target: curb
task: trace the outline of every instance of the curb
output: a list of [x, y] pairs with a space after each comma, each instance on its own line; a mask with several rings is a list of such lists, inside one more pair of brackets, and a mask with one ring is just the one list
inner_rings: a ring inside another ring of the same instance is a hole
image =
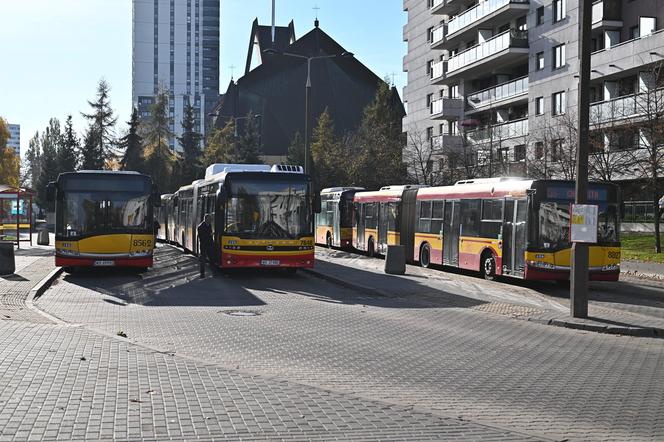
[[664, 329], [653, 327], [631, 327], [608, 325], [599, 325], [573, 322], [568, 320], [554, 318], [550, 319], [528, 318], [528, 321], [541, 324], [564, 328], [594, 332], [602, 334], [621, 335], [637, 337], [660, 338], [664, 338]]
[[30, 291], [25, 301], [28, 308], [38, 313], [56, 324], [68, 324], [68, 323], [46, 312], [39, 308], [34, 304], [34, 300], [40, 297], [50, 286], [54, 280], [58, 278], [63, 271], [64, 268], [58, 267], [54, 269], [33, 287]]
[[379, 297], [392, 297], [392, 295], [382, 290], [360, 284], [350, 282], [341, 278], [324, 273], [315, 269], [308, 269], [304, 268], [303, 271], [315, 277], [353, 290]]

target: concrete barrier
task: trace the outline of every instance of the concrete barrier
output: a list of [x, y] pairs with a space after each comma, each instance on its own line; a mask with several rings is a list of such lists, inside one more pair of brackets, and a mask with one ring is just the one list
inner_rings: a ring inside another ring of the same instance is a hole
[[0, 275], [9, 275], [14, 273], [15, 271], [14, 246], [14, 242], [4, 241], [0, 241]]
[[405, 250], [405, 246], [399, 245], [389, 245], [385, 259], [385, 273], [392, 274], [405, 274], [406, 266]]
[[47, 229], [41, 229], [38, 231], [37, 240], [37, 244], [40, 245], [49, 245], [49, 233]]

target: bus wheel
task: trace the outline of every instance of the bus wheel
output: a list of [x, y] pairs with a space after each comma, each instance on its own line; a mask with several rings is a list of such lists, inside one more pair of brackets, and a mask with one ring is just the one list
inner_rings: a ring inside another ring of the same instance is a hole
[[481, 261], [481, 272], [485, 279], [491, 281], [495, 279], [495, 275], [496, 267], [495, 260], [492, 253], [487, 251], [487, 252], [483, 253]]
[[426, 244], [421, 247], [420, 254], [420, 263], [421, 267], [428, 268], [430, 265], [430, 249], [429, 245]]
[[369, 240], [367, 250], [367, 255], [370, 257], [374, 257], [375, 255], [375, 251], [374, 242], [372, 238], [370, 239]]
[[328, 248], [332, 248], [332, 239], [330, 234], [328, 231], [326, 238], [326, 247]]

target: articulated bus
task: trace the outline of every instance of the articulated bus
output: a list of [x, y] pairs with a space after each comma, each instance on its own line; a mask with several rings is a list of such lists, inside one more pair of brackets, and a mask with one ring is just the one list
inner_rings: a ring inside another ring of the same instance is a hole
[[[399, 245], [401, 241], [401, 231], [403, 223], [408, 223], [407, 206], [414, 204], [414, 197], [407, 198], [406, 195], [415, 195], [418, 189], [426, 186], [414, 185], [402, 185], [398, 186], [385, 186], [378, 191], [356, 192], [353, 201], [354, 210], [353, 215], [353, 246], [358, 250], [363, 251], [372, 256], [377, 253], [382, 254], [386, 253], [388, 245]], [[402, 197], [406, 197], [406, 201], [402, 202]]]
[[337, 187], [324, 189], [320, 191], [321, 206], [321, 212], [316, 214], [316, 243], [330, 247], [335, 247], [348, 248], [352, 247], [352, 227], [353, 197], [356, 192], [365, 190], [364, 188], [356, 187]]
[[167, 219], [173, 221], [173, 228], [168, 230], [175, 242], [194, 255], [200, 252], [195, 230], [206, 214], [211, 214], [214, 245], [213, 259], [220, 268], [261, 267], [282, 267], [294, 271], [298, 268], [311, 268], [314, 263], [313, 208], [318, 199], [313, 192], [310, 176], [304, 174], [301, 167], [284, 165], [256, 165], [212, 164], [206, 170], [205, 178], [179, 189], [173, 196]]
[[172, 214], [173, 212], [172, 207], [174, 194], [163, 194], [161, 197], [161, 205], [155, 208], [155, 219], [159, 222], [160, 227], [156, 235], [157, 240], [168, 243], [174, 242], [173, 234], [171, 234], [173, 226]]
[[159, 195], [153, 192], [153, 185], [151, 177], [134, 172], [101, 171], [80, 171], [60, 174], [55, 182], [48, 183], [48, 199], [55, 202], [55, 232], [56, 236], [55, 251], [55, 266], [71, 267], [86, 266], [114, 266], [146, 268], [153, 266], [154, 230], [153, 205], [159, 205]]
[[[570, 207], [574, 200], [574, 181], [493, 178], [461, 181], [452, 186], [405, 189], [401, 193], [391, 188], [378, 192], [356, 193], [355, 198], [355, 244], [360, 251], [385, 250], [385, 243], [404, 245], [411, 262], [427, 267], [431, 264], [447, 265], [481, 272], [488, 280], [500, 275], [536, 280], [569, 280], [571, 258], [570, 227]], [[619, 189], [616, 185], [605, 183], [589, 183], [588, 202], [599, 206], [598, 243], [590, 246], [589, 255], [590, 280], [618, 281], [620, 268], [619, 215], [621, 203]], [[372, 244], [379, 244], [378, 248], [372, 250]]]

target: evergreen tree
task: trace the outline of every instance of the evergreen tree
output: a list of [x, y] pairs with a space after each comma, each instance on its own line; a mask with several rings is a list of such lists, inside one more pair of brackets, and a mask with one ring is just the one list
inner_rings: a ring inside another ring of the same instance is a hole
[[[117, 120], [111, 107], [109, 95], [110, 87], [104, 79], [101, 79], [98, 84], [96, 101], [87, 101], [92, 108], [92, 112], [88, 114], [82, 113], [89, 123], [88, 133], [96, 135], [89, 138], [90, 144], [84, 143], [83, 149], [90, 150], [82, 155], [86, 157], [89, 164], [101, 165], [98, 169], [105, 168], [107, 161], [115, 158], [115, 154], [114, 150], [116, 143], [114, 132], [114, 128]], [[99, 157], [99, 159], [94, 159], [94, 157]]]
[[119, 148], [124, 152], [120, 164], [120, 168], [123, 170], [142, 171], [144, 167], [142, 154], [143, 152], [142, 139], [139, 133], [140, 127], [140, 122], [137, 109], [133, 108], [130, 121], [126, 122], [129, 126], [127, 134], [119, 140]]
[[85, 133], [80, 154], [80, 164], [82, 170], [101, 170], [105, 165], [105, 161], [99, 150], [98, 134], [96, 130], [93, 126], [90, 126]]
[[376, 93], [374, 100], [364, 109], [363, 118], [357, 133], [356, 143], [358, 151], [353, 153], [355, 160], [352, 165], [352, 183], [368, 188], [376, 188], [393, 183], [404, 181], [406, 173], [402, 158], [403, 148], [406, 144], [405, 136], [402, 132], [402, 116], [387, 82], [381, 82]]
[[65, 123], [64, 133], [62, 135], [61, 141], [58, 147], [57, 154], [57, 168], [59, 173], [65, 172], [69, 172], [77, 170], [78, 162], [78, 152], [80, 147], [78, 138], [73, 128], [72, 116], [69, 115]]
[[235, 123], [233, 119], [229, 119], [223, 129], [214, 128], [208, 137], [206, 146], [203, 153], [203, 163], [207, 165], [215, 163], [236, 163], [236, 157]]
[[312, 171], [315, 178], [315, 185], [317, 189], [343, 184], [344, 177], [343, 176], [344, 168], [340, 166], [339, 161], [345, 158], [341, 151], [341, 145], [336, 139], [334, 131], [334, 125], [327, 108], [319, 117], [317, 125], [314, 129], [313, 138], [311, 145], [311, 155]]
[[46, 199], [46, 189], [48, 184], [56, 179], [59, 173], [58, 166], [58, 151], [61, 147], [63, 138], [61, 133], [59, 120], [55, 118], [50, 118], [49, 125], [43, 133], [40, 141], [42, 150], [39, 174], [37, 181], [36, 196], [37, 203], [43, 207], [47, 207], [51, 210], [53, 210], [52, 204], [48, 203]]
[[143, 138], [145, 142], [144, 159], [145, 157], [145, 171], [152, 176], [153, 181], [157, 186], [160, 192], [166, 192], [174, 189], [177, 185], [171, 181], [171, 177], [174, 160], [174, 156], [169, 147], [169, 140], [173, 135], [170, 129], [170, 123], [167, 111], [168, 105], [168, 97], [166, 93], [162, 91], [157, 96], [155, 102], [151, 108], [151, 118], [145, 123]]
[[180, 184], [186, 184], [190, 183], [197, 178], [201, 170], [201, 151], [200, 147], [202, 135], [196, 131], [196, 121], [194, 108], [188, 102], [184, 109], [184, 114], [182, 122], [183, 133], [181, 137], [178, 137], [178, 141], [182, 149], [182, 155], [178, 160], [178, 171]]
[[304, 166], [304, 150], [305, 148], [303, 139], [298, 130], [295, 134], [288, 149], [287, 164], [294, 165]]
[[245, 121], [244, 130], [241, 136], [237, 140], [237, 155], [236, 159], [239, 164], [262, 164], [262, 161], [260, 157], [261, 150], [259, 129], [255, 117], [252, 112], [249, 112], [244, 120]]
[[28, 166], [27, 176], [30, 188], [36, 188], [37, 181], [39, 176], [41, 165], [41, 148], [39, 132], [36, 132], [29, 142], [29, 147], [25, 156]]

